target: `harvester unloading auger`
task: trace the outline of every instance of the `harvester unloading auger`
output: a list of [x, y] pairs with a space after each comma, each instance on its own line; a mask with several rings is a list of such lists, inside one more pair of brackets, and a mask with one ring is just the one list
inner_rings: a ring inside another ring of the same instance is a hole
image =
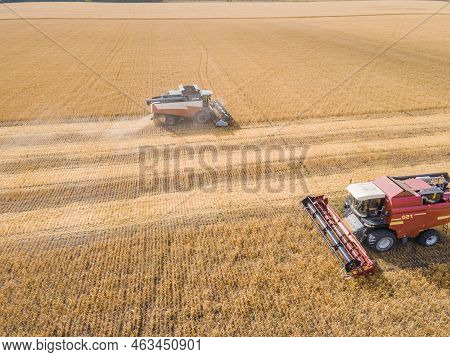
[[345, 211], [343, 219], [328, 205], [328, 199], [323, 196], [308, 196], [301, 201], [303, 207], [318, 229], [327, 245], [341, 264], [347, 277], [353, 277], [372, 274], [375, 269], [375, 265], [362, 245], [363, 240], [374, 250], [380, 252], [385, 252], [393, 248], [397, 240], [405, 244], [410, 237], [414, 239], [423, 246], [430, 247], [436, 244], [439, 240], [439, 232], [432, 227], [443, 226], [446, 233], [450, 222], [450, 192], [449, 187], [450, 179], [447, 172], [418, 175], [393, 177], [389, 176], [381, 177], [371, 182], [349, 184], [347, 188], [349, 195], [344, 206]]
[[153, 119], [157, 120], [167, 125], [174, 125], [186, 118], [191, 118], [199, 124], [203, 124], [210, 120], [214, 122], [217, 127], [226, 127], [231, 123], [232, 119], [231, 115], [220, 101], [212, 99], [213, 91], [200, 89], [197, 85], [180, 85], [178, 89], [169, 91], [159, 96], [147, 99], [147, 103]]

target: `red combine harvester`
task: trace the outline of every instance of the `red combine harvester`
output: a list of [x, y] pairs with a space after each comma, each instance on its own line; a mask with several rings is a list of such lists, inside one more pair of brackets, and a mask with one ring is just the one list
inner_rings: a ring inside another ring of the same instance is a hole
[[302, 205], [320, 232], [324, 240], [344, 268], [347, 277], [353, 277], [372, 274], [375, 269], [375, 265], [361, 244], [364, 240], [374, 251], [385, 252], [393, 248], [398, 239], [404, 244], [409, 238], [413, 238], [422, 245], [428, 247], [435, 245], [439, 240], [439, 233], [434, 227], [443, 226], [446, 234], [450, 220], [450, 205], [449, 174], [445, 172], [428, 174], [396, 177], [386, 176], [381, 177], [372, 182], [350, 184], [347, 188], [349, 195], [344, 205], [345, 213], [342, 219], [328, 204], [328, 199], [324, 196], [308, 196], [302, 200]]

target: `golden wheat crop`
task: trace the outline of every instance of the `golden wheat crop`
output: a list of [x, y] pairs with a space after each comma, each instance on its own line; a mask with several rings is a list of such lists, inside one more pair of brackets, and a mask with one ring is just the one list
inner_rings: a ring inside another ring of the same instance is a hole
[[[0, 8], [0, 183], [0, 335], [89, 335], [143, 336], [147, 335], [266, 336], [426, 336], [448, 335], [450, 301], [448, 294], [448, 237], [444, 235], [440, 244], [427, 250], [412, 242], [383, 255], [370, 252], [378, 267], [373, 277], [348, 281], [341, 279], [339, 267], [300, 208], [298, 200], [306, 194], [326, 194], [338, 210], [349, 181], [359, 182], [387, 175], [450, 171], [449, 47], [448, 9], [432, 18], [315, 105], [314, 101], [442, 5], [438, 2], [354, 2], [327, 7], [322, 4], [94, 4], [45, 4], [9, 5], [64, 48], [57, 45], [4, 7]], [[226, 130], [181, 126], [168, 129], [150, 122], [141, 105], [145, 98], [182, 83], [194, 82], [213, 89], [229, 108], [238, 124]], [[124, 9], [135, 20], [119, 18]], [[263, 157], [259, 153], [272, 152], [274, 156]]]
[[[24, 119], [51, 119], [139, 114], [145, 113], [145, 99], [183, 83], [195, 83], [214, 90], [216, 94], [228, 107], [239, 123], [285, 120], [300, 117], [325, 117], [369, 113], [404, 112], [419, 110], [438, 110], [449, 106], [450, 47], [449, 32], [446, 10], [432, 17], [381, 56], [373, 59], [441, 6], [441, 2], [413, 4], [406, 10], [397, 3], [391, 5], [357, 4], [336, 4], [331, 7], [321, 4], [235, 4], [231, 6], [224, 4], [154, 4], [139, 12], [132, 5], [125, 18], [116, 19], [118, 6], [103, 7], [98, 19], [93, 16], [91, 4], [74, 4], [70, 16], [66, 10], [52, 11], [54, 5], [43, 5], [30, 13], [30, 6], [8, 5], [13, 10], [30, 18], [27, 24], [7, 7], [2, 8], [0, 24], [1, 41], [0, 120], [9, 121]], [[216, 19], [219, 9], [223, 9], [222, 19]], [[183, 20], [179, 15], [192, 13]], [[268, 15], [274, 7], [279, 11]], [[186, 6], [190, 8], [183, 12], [179, 9]], [[329, 14], [334, 7], [335, 18]]]

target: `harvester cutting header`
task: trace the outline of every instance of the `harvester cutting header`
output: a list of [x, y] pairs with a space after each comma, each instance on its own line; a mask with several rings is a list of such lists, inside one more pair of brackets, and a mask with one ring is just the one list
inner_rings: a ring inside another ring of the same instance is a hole
[[328, 200], [325, 196], [307, 197], [302, 200], [302, 205], [320, 232], [325, 242], [342, 265], [347, 276], [371, 275], [375, 269], [375, 265], [361, 244], [364, 240], [374, 251], [385, 252], [393, 248], [398, 239], [404, 243], [411, 237], [423, 246], [430, 247], [436, 244], [439, 240], [439, 232], [433, 228], [442, 226], [447, 233], [450, 217], [450, 194], [449, 185], [450, 179], [447, 172], [418, 175], [393, 177], [389, 176], [383, 176], [371, 182], [349, 184], [347, 188], [349, 195], [344, 205], [345, 212], [343, 220], [328, 204]]
[[153, 118], [167, 125], [174, 125], [186, 118], [191, 118], [199, 124], [203, 124], [210, 120], [214, 122], [217, 127], [227, 127], [233, 119], [220, 101], [212, 99], [213, 91], [200, 89], [197, 85], [180, 85], [178, 89], [171, 90], [159, 96], [147, 99], [147, 104], [151, 113]]

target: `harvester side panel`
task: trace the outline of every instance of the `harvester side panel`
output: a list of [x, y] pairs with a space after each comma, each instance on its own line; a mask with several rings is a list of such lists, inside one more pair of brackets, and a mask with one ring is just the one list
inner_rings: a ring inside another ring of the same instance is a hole
[[446, 202], [427, 205], [426, 216], [426, 228], [436, 227], [441, 225], [443, 226], [450, 223], [450, 201], [446, 201]]
[[[416, 237], [424, 230], [450, 223], [450, 203], [447, 199], [443, 202], [435, 203], [431, 204], [423, 203], [422, 199], [419, 195], [418, 197], [393, 197], [387, 208], [390, 213], [389, 224], [389, 228], [397, 233], [397, 238], [412, 237]], [[410, 202], [410, 206], [406, 207], [405, 202]]]
[[302, 202], [303, 207], [312, 220], [327, 245], [333, 253], [344, 269], [347, 277], [353, 277], [372, 274], [375, 268], [373, 261], [368, 256], [365, 250], [354, 235], [346, 226], [338, 214], [331, 209], [328, 205], [327, 199], [323, 196], [319, 196], [315, 197], [307, 196]]

